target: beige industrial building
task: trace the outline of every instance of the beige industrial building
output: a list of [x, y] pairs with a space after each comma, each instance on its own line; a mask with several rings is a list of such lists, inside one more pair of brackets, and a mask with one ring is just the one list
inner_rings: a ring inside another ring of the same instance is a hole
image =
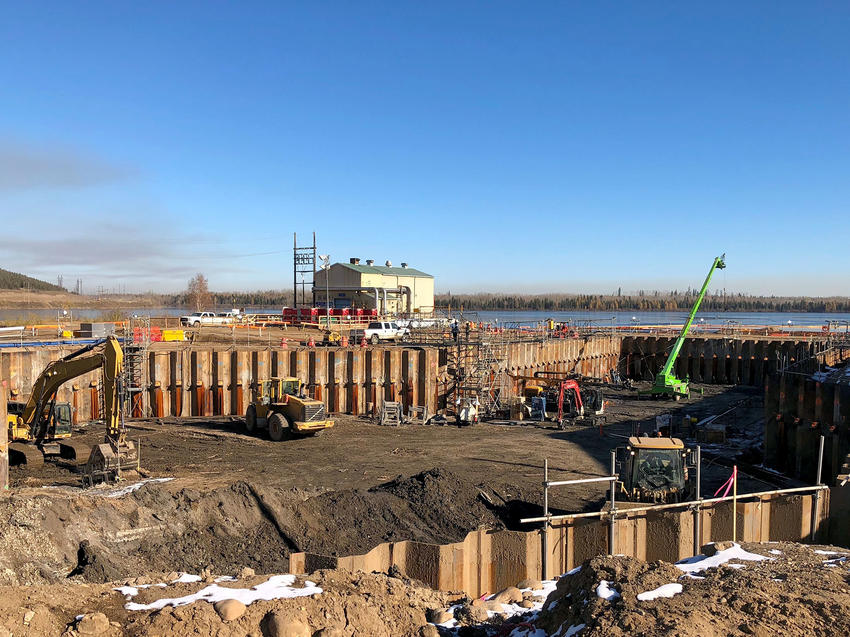
[[402, 263], [398, 268], [388, 261], [382, 266], [374, 265], [374, 261], [368, 259], [363, 265], [358, 258], [351, 258], [348, 263], [336, 263], [315, 273], [313, 295], [315, 305], [324, 306], [327, 298], [333, 308], [352, 308], [377, 309], [380, 314], [431, 314], [434, 309], [434, 280], [433, 276]]

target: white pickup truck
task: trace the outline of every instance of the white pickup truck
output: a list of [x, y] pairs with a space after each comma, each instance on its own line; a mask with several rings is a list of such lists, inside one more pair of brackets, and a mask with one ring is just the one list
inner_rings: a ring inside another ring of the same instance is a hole
[[367, 328], [363, 331], [363, 335], [371, 344], [376, 345], [381, 341], [392, 341], [407, 340], [409, 336], [410, 332], [408, 328], [401, 327], [395, 322], [379, 322], [375, 321], [368, 324]]
[[181, 325], [187, 327], [195, 327], [215, 325], [231, 325], [241, 320], [242, 316], [238, 310], [217, 314], [213, 312], [195, 312], [190, 315], [180, 317]]

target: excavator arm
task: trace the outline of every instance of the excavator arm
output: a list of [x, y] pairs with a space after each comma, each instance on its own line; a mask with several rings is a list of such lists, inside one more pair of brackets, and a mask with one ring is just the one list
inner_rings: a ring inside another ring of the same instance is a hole
[[[116, 337], [108, 337], [106, 340], [86, 347], [48, 365], [35, 382], [30, 396], [24, 408], [21, 418], [30, 431], [30, 438], [39, 444], [49, 435], [48, 422], [44, 417], [45, 409], [63, 383], [102, 367], [105, 409], [108, 435], [117, 436], [120, 429], [120, 414], [118, 406], [119, 394], [118, 386], [123, 363], [123, 354]], [[105, 345], [100, 351], [93, 351], [101, 344]]]

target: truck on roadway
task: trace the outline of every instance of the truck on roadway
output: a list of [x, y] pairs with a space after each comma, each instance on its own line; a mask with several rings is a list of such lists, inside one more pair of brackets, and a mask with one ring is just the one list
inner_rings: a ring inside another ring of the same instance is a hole
[[382, 341], [403, 341], [408, 339], [411, 331], [405, 327], [400, 327], [396, 322], [374, 321], [369, 323], [365, 330], [363, 330], [363, 337], [372, 344], [375, 345]]
[[195, 312], [190, 315], [180, 317], [181, 326], [188, 327], [192, 327], [230, 325], [239, 322], [243, 317], [242, 313], [235, 309], [224, 313], [219, 313], [203, 311]]

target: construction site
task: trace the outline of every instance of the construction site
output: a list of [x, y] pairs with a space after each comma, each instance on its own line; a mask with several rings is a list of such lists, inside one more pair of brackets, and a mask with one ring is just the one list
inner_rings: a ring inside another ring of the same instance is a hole
[[[533, 325], [492, 324], [461, 308], [434, 310], [432, 276], [407, 267], [337, 264], [299, 293], [306, 305], [253, 315], [235, 310], [220, 324], [212, 311], [176, 317], [136, 316], [120, 323], [33, 325], [7, 330], [0, 345], [0, 415], [8, 425], [0, 439], [2, 542], [0, 634], [135, 635], [483, 635], [664, 634], [685, 599], [697, 615], [674, 634], [803, 634], [826, 620], [842, 635], [849, 624], [847, 575], [850, 517], [847, 509], [850, 443], [850, 335], [837, 323], [806, 330], [730, 329], [693, 324], [714, 271], [725, 267], [725, 257], [717, 257], [684, 325], [643, 327], [541, 321]], [[816, 591], [819, 616], [758, 611], [759, 599], [778, 594], [790, 606]], [[305, 249], [294, 246], [295, 299], [305, 279], [318, 274], [315, 241]], [[666, 586], [680, 595], [657, 595], [640, 610], [641, 591]], [[731, 599], [741, 601], [722, 622], [713, 609]], [[753, 587], [758, 572], [770, 582]]]

